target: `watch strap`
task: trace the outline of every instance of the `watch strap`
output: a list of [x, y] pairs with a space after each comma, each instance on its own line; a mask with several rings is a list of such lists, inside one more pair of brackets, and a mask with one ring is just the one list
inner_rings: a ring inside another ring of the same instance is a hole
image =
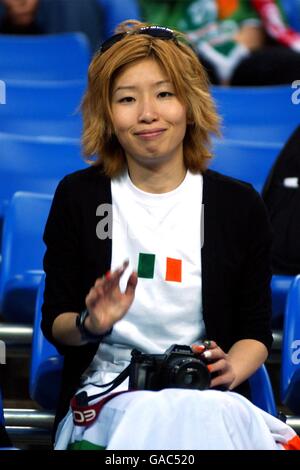
[[94, 334], [89, 331], [85, 326], [85, 321], [89, 314], [89, 310], [85, 309], [76, 317], [76, 326], [80, 332], [82, 340], [90, 342], [98, 342], [106, 336], [107, 336], [112, 332], [112, 328], [103, 334]]

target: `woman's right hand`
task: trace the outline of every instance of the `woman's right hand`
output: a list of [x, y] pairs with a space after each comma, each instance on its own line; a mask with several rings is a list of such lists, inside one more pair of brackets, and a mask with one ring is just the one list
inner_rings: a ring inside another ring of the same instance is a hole
[[121, 277], [128, 266], [128, 261], [125, 261], [121, 267], [112, 272], [107, 273], [103, 278], [97, 279], [94, 285], [91, 289], [86, 298], [86, 304], [89, 314], [85, 322], [85, 327], [92, 333], [101, 335], [111, 329], [113, 325], [125, 315], [133, 302], [137, 283], [137, 272], [132, 272], [128, 280], [125, 292], [121, 292], [119, 284]]

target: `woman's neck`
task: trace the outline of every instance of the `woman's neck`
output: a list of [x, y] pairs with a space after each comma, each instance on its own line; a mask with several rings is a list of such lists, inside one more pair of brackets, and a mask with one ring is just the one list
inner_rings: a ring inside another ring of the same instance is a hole
[[183, 181], [186, 175], [186, 169], [183, 162], [177, 164], [173, 162], [172, 166], [168, 165], [164, 166], [141, 167], [140, 165], [136, 165], [135, 162], [128, 162], [128, 168], [130, 179], [135, 186], [143, 191], [151, 193], [158, 194], [169, 192], [177, 188]]

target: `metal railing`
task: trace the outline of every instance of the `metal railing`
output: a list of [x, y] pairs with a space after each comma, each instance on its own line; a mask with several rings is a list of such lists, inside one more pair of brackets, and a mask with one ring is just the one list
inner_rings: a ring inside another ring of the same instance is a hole
[[31, 345], [32, 338], [33, 332], [33, 327], [30, 325], [22, 324], [0, 323], [0, 339], [6, 343], [9, 348], [16, 345], [25, 346]]
[[[27, 347], [31, 346], [33, 331], [32, 325], [20, 324], [0, 323], [0, 339], [6, 343], [9, 353], [9, 350], [19, 347]], [[282, 342], [282, 331], [276, 329], [273, 333], [273, 345], [272, 349], [275, 351], [280, 351]]]
[[51, 448], [51, 431], [54, 421], [54, 414], [50, 412], [32, 409], [4, 409], [4, 416], [6, 425], [6, 429], [12, 442], [13, 442], [14, 446], [26, 449], [33, 445], [39, 447]]

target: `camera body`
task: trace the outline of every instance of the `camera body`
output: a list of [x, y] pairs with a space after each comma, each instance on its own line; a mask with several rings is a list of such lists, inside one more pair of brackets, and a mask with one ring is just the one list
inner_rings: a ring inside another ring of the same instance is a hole
[[135, 348], [132, 352], [132, 357], [130, 366], [129, 385], [129, 389], [140, 390], [152, 390], [156, 391], [166, 388], [182, 388], [203, 390], [209, 388], [211, 380], [211, 375], [204, 361], [194, 354], [190, 347], [174, 344], [167, 349], [164, 354], [145, 354]]

